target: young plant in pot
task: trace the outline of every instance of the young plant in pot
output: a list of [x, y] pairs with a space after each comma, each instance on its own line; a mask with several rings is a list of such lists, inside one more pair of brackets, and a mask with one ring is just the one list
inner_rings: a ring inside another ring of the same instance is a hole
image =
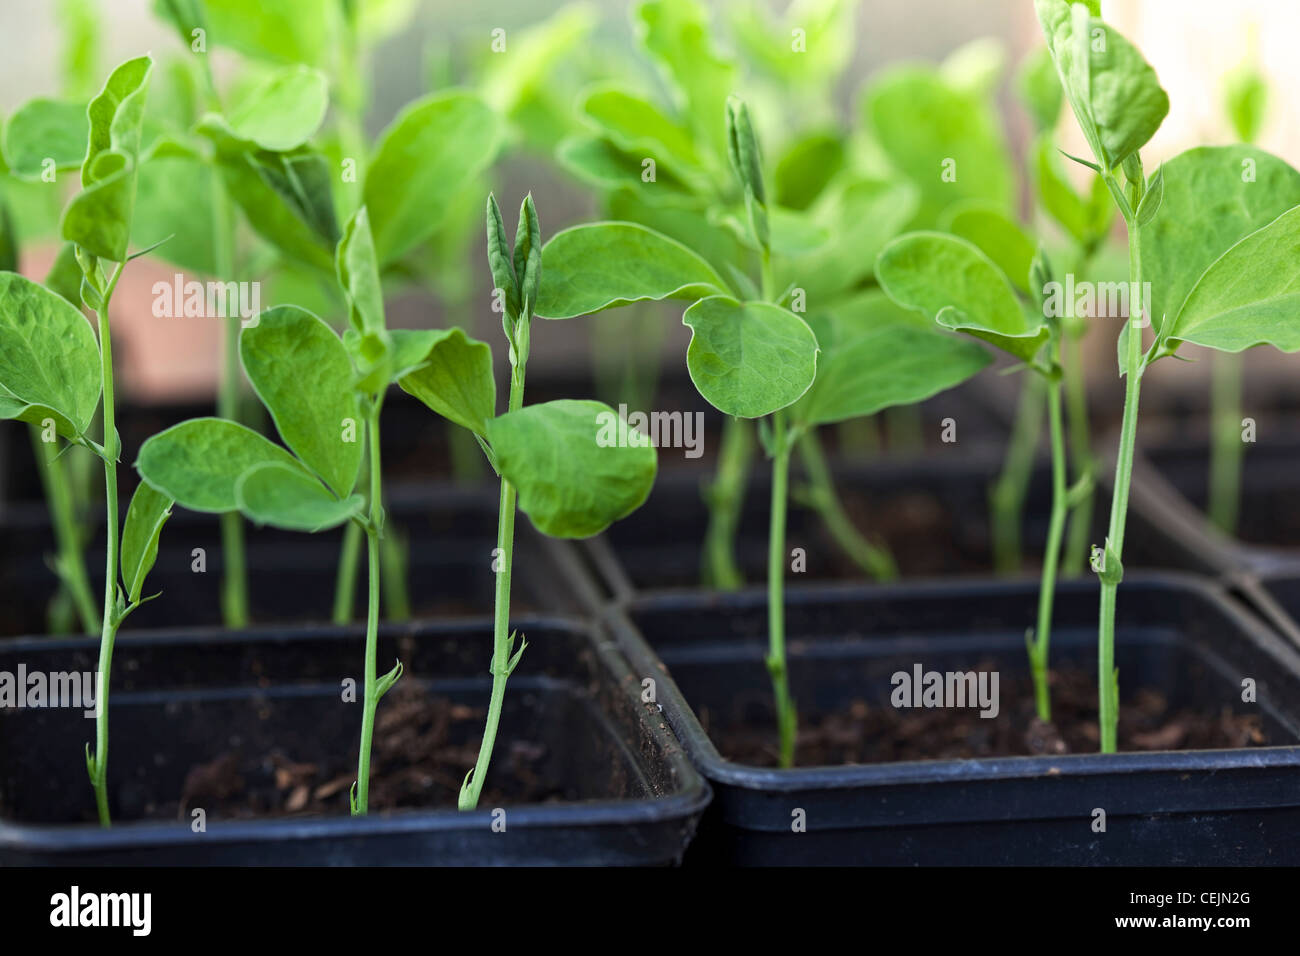
[[[725, 415], [759, 421], [761, 439], [772, 463], [768, 561], [768, 667], [775, 704], [781, 766], [793, 765], [797, 719], [789, 689], [784, 612], [785, 539], [790, 457], [800, 438], [819, 426], [866, 415], [887, 407], [914, 402], [967, 379], [989, 361], [978, 346], [940, 335], [919, 318], [901, 313], [875, 292], [850, 305], [817, 313], [806, 321], [790, 307], [801, 307], [803, 298], [789, 289], [778, 293], [773, 280], [772, 253], [777, 241], [770, 224], [756, 138], [745, 105], [733, 97], [726, 108], [729, 154], [734, 172], [743, 189], [751, 238], [762, 251], [760, 282], [742, 281], [738, 299], [700, 254], [654, 231], [628, 223], [608, 222], [575, 227], [558, 234], [545, 247], [542, 260], [548, 276], [536, 311], [547, 318], [568, 318], [647, 299], [681, 298], [693, 300], [681, 319], [693, 332], [686, 359], [689, 375], [702, 396]], [[600, 271], [591, 270], [591, 261], [601, 262]], [[819, 334], [827, 339], [824, 349], [819, 348]]]
[[[1114, 626], [1138, 421], [1141, 380], [1146, 367], [1190, 344], [1230, 353], [1267, 343], [1285, 351], [1300, 350], [1300, 323], [1296, 320], [1293, 268], [1300, 255], [1300, 174], [1278, 158], [1248, 146], [1191, 149], [1146, 176], [1139, 151], [1157, 131], [1169, 110], [1169, 101], [1152, 68], [1134, 46], [1099, 17], [1098, 3], [1069, 3], [1064, 0], [1036, 0], [1036, 9], [1068, 100], [1094, 158], [1076, 160], [1100, 174], [1127, 228], [1130, 260], [1129, 316], [1118, 338], [1119, 371], [1126, 385], [1108, 533], [1103, 545], [1094, 547], [1092, 564], [1101, 581], [1099, 633], [1099, 698], [1102, 752], [1115, 752], [1118, 715], [1118, 674], [1114, 666]], [[1153, 328], [1153, 342], [1144, 350], [1143, 329]]]
[[1052, 501], [1040, 583], [1037, 626], [1026, 634], [1038, 718], [1045, 723], [1051, 720], [1048, 663], [1053, 600], [1067, 514], [1091, 493], [1091, 476], [1087, 473], [1067, 489], [1066, 435], [1062, 410], [1062, 352], [1064, 325], [1056, 311], [1046, 307], [1046, 291], [1054, 280], [1042, 248], [1031, 258], [1025, 245], [1009, 246], [997, 242], [1006, 229], [988, 229], [970, 232], [979, 242], [936, 232], [909, 233], [890, 243], [877, 259], [876, 272], [883, 289], [898, 305], [921, 312], [940, 326], [987, 341], [1022, 363], [1026, 373], [1042, 377], [1046, 395], [1051, 453]]
[[[83, 314], [59, 294], [13, 273], [0, 273], [0, 414], [48, 429], [71, 444], [87, 448], [102, 460], [107, 531], [94, 749], [86, 745], [86, 764], [102, 825], [110, 825], [106, 783], [108, 756], [108, 700], [114, 642], [121, 623], [144, 602], [143, 583], [156, 558], [159, 534], [171, 511], [172, 499], [145, 485], [138, 489], [129, 505], [124, 525], [119, 525], [118, 466], [121, 444], [115, 423], [115, 388], [109, 308], [120, 277], [133, 255], [129, 251], [145, 98], [153, 64], [147, 56], [118, 65], [88, 108], [89, 137], [81, 174], [82, 190], [73, 197], [62, 216], [62, 236], [73, 245], [81, 275], [80, 298], [96, 315], [99, 342]], [[89, 432], [102, 398], [102, 436], [97, 442]]]
[[540, 279], [540, 231], [531, 200], [525, 201], [513, 267], [504, 256], [499, 214], [491, 203], [489, 257], [498, 281], [512, 280], [504, 296], [512, 359], [512, 395], [509, 413], [496, 417], [490, 348], [459, 330], [387, 330], [374, 241], [364, 205], [345, 229], [336, 254], [338, 281], [348, 300], [350, 325], [341, 338], [320, 318], [296, 306], [273, 307], [240, 334], [243, 369], [275, 422], [287, 450], [234, 422], [213, 418], [188, 421], [155, 436], [142, 446], [136, 465], [147, 486], [191, 509], [212, 512], [238, 511], [255, 523], [312, 533], [350, 521], [360, 526], [368, 545], [368, 605], [364, 666], [364, 701], [357, 775], [350, 802], [354, 816], [369, 808], [371, 747], [378, 703], [403, 673], [400, 661], [386, 675], [377, 676], [376, 651], [381, 592], [380, 547], [385, 525], [379, 431], [381, 412], [389, 386], [398, 384], [450, 420], [471, 430], [503, 477], [498, 554], [492, 557], [497, 580], [492, 702], [477, 773], [468, 779], [461, 806], [473, 808], [485, 777], [506, 683], [527, 645], [508, 632], [516, 486], [524, 508], [543, 532], [564, 536], [591, 535], [641, 504], [653, 483], [656, 457], [647, 439], [607, 448], [597, 442], [605, 416], [618, 416], [600, 403], [560, 401], [522, 408], [522, 393], [532, 307]]

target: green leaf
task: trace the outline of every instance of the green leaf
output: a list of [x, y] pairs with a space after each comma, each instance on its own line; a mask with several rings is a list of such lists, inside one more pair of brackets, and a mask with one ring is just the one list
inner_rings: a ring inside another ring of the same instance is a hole
[[252, 386], [272, 416], [283, 442], [342, 498], [354, 488], [362, 454], [363, 424], [358, 397], [353, 388], [354, 370], [346, 348], [327, 323], [297, 306], [278, 306], [263, 313], [258, 325], [245, 328], [240, 335], [240, 353], [243, 366]]
[[386, 328], [382, 287], [366, 206], [361, 206], [346, 226], [336, 252], [336, 268], [339, 285], [346, 293], [350, 302], [349, 317], [353, 328], [361, 332], [379, 332]]
[[532, 197], [530, 193], [525, 196], [520, 208], [513, 254], [513, 267], [518, 283], [521, 313], [517, 316], [522, 319], [531, 319], [537, 302], [542, 278], [542, 248], [540, 223]]
[[489, 421], [486, 435], [493, 449], [502, 478], [516, 487], [520, 506], [540, 532], [556, 537], [577, 538], [592, 536], [642, 505], [652, 488], [657, 466], [656, 451], [644, 435], [623, 425], [617, 413], [601, 402], [562, 400], [528, 406]]
[[196, 159], [168, 156], [147, 159], [139, 168], [131, 240], [134, 248], [145, 248], [165, 240], [150, 256], [204, 276], [217, 276], [217, 259], [215, 245], [213, 193], [217, 185], [216, 175], [210, 164]]
[[501, 125], [497, 116], [479, 97], [461, 90], [430, 95], [407, 106], [382, 135], [365, 180], [364, 201], [369, 210], [375, 243], [381, 266], [393, 261], [433, 234], [458, 196], [494, 159], [501, 137]]
[[272, 463], [263, 463], [252, 467], [242, 473], [236, 483], [235, 492], [240, 512], [259, 525], [269, 525], [290, 530], [315, 532], [337, 526], [360, 514], [365, 506], [364, 497], [354, 494], [342, 499], [336, 498], [318, 480], [295, 467]]
[[44, 280], [44, 286], [71, 304], [80, 312], [80, 286], [84, 277], [76, 258], [75, 244], [65, 242], [61, 245], [53, 263]]
[[65, 299], [20, 275], [0, 272], [0, 391], [4, 399], [0, 415], [39, 424], [47, 415], [55, 420], [57, 432], [65, 438], [76, 439], [88, 431], [100, 398], [100, 354], [96, 337], [84, 315]]
[[779, 260], [775, 265], [779, 289], [793, 284], [805, 290], [809, 303], [827, 303], [872, 276], [875, 258], [887, 243], [901, 233], [917, 212], [920, 201], [918, 189], [908, 181], [861, 180], [840, 180], [814, 205], [813, 216], [831, 238], [824, 245], [806, 254]]
[[4, 195], [0, 192], [0, 272], [16, 272], [19, 267], [19, 247], [13, 218], [9, 204]]
[[963, 382], [987, 366], [991, 360], [989, 353], [977, 343], [937, 330], [930, 321], [893, 303], [884, 293], [874, 289], [844, 302], [831, 311], [813, 316], [809, 323], [822, 350], [814, 383], [792, 412], [796, 420], [807, 425], [824, 425], [870, 415], [888, 407], [916, 403]]
[[209, 42], [227, 46], [245, 55], [282, 63], [304, 63], [315, 66], [327, 66], [337, 46], [341, 30], [341, 4], [334, 0], [202, 0], [211, 32]]
[[1137, 222], [1139, 226], [1145, 226], [1155, 218], [1161, 207], [1163, 199], [1164, 168], [1162, 164], [1147, 182], [1136, 213]]
[[1225, 83], [1225, 105], [1234, 130], [1239, 140], [1246, 144], [1256, 140], [1262, 127], [1268, 103], [1268, 87], [1264, 78], [1252, 63], [1248, 62], [1229, 73]]
[[189, 420], [158, 433], [144, 442], [138, 454], [135, 466], [144, 481], [162, 494], [188, 509], [201, 512], [222, 513], [237, 510], [236, 484], [242, 474], [256, 465], [274, 463], [296, 469], [309, 478], [306, 470], [284, 449], [243, 425], [221, 419], [209, 417]]
[[401, 388], [447, 419], [482, 436], [487, 436], [489, 422], [495, 414], [496, 394], [491, 351], [488, 344], [469, 338], [459, 327], [435, 333], [438, 337], [426, 352], [421, 367], [403, 376], [398, 383]]
[[173, 501], [143, 481], [137, 489], [130, 503], [122, 534], [120, 560], [122, 581], [127, 593], [128, 602], [133, 604], [139, 601], [145, 579], [155, 563], [162, 529], [171, 514]]
[[249, 152], [242, 141], [235, 137], [220, 117], [212, 115], [200, 122], [196, 130], [211, 139], [216, 147], [216, 159], [226, 191], [241, 209], [253, 230], [287, 257], [333, 276], [335, 272], [334, 255], [339, 236], [330, 187], [329, 162], [318, 154], [307, 152], [289, 154]]
[[539, 316], [559, 319], [588, 314], [634, 302], [669, 298], [696, 299], [725, 289], [725, 283], [705, 260], [683, 245], [649, 229], [632, 223], [600, 222], [573, 227], [555, 234], [542, 250], [542, 269], [547, 281], [542, 285], [536, 311]]
[[720, 55], [713, 46], [707, 9], [697, 0], [649, 0], [636, 8], [634, 18], [642, 45], [665, 71], [666, 77], [678, 93], [683, 114], [691, 123], [696, 141], [709, 144], [714, 155], [720, 160], [726, 158], [725, 103], [737, 84], [738, 72], [734, 64]]
[[1050, 335], [1041, 315], [1032, 315], [1023, 308], [1007, 278], [985, 254], [966, 240], [938, 233], [917, 232], [901, 236], [887, 246], [876, 262], [876, 274], [884, 291], [898, 304], [928, 315], [945, 328], [969, 333], [989, 342], [1025, 362], [1031, 362]]
[[818, 342], [813, 332], [800, 317], [785, 309], [765, 302], [742, 303], [727, 296], [711, 296], [693, 304], [683, 315], [683, 324], [693, 329], [687, 356], [687, 368], [700, 395], [725, 414], [756, 419], [792, 404], [808, 391], [817, 373]]
[[1038, 47], [1024, 59], [1016, 76], [1017, 91], [1030, 114], [1038, 131], [1049, 132], [1055, 128], [1059, 118], [1064, 97], [1064, 92], [1050, 51], [1045, 47]]
[[89, 140], [81, 175], [83, 189], [70, 202], [64, 213], [61, 226], [62, 237], [75, 242], [92, 255], [118, 262], [126, 261], [133, 214], [144, 102], [152, 61], [146, 56], [126, 61], [113, 71], [101, 92], [88, 106]]
[[845, 163], [845, 144], [834, 132], [817, 132], [793, 141], [777, 162], [773, 178], [776, 205], [794, 209], [807, 209], [824, 191]]
[[604, 86], [588, 93], [581, 107], [585, 114], [605, 136], [621, 151], [642, 160], [650, 158], [655, 160], [656, 168], [671, 172], [676, 178], [686, 180], [699, 175], [701, 160], [690, 132], [668, 117], [654, 104], [643, 98], [614, 87]]
[[231, 129], [236, 136], [264, 150], [286, 152], [305, 144], [320, 128], [329, 105], [328, 82], [320, 71], [298, 64], [277, 71], [245, 97], [229, 114], [228, 121]]
[[1091, 188], [1087, 199], [1080, 198], [1067, 178], [1060, 155], [1049, 134], [1044, 133], [1036, 139], [1032, 148], [1032, 170], [1038, 201], [1046, 212], [1078, 243], [1090, 243], [1107, 233], [1114, 214], [1114, 206], [1109, 192], [1102, 177], [1094, 173], [1090, 176]]
[[1014, 286], [1026, 294], [1030, 293], [1029, 279], [1031, 266], [1036, 252], [1036, 244], [1015, 221], [995, 207], [981, 201], [976, 200], [949, 207], [941, 224], [945, 230], [968, 241], [979, 249], [1010, 279]]
[[1234, 353], [1259, 344], [1270, 344], [1286, 352], [1300, 351], [1300, 272], [1294, 267], [1300, 260], [1300, 205], [1235, 244], [1214, 262], [1191, 291], [1167, 336], [1171, 342], [1182, 341]]
[[494, 194], [490, 193], [487, 201], [486, 218], [487, 252], [490, 270], [494, 283], [494, 290], [500, 290], [504, 297], [505, 313], [511, 317], [518, 317], [521, 309], [519, 285], [502, 216]]
[[731, 95], [726, 102], [726, 120], [728, 156], [734, 174], [742, 189], [747, 190], [760, 203], [766, 204], [766, 193], [761, 165], [761, 155], [747, 105], [737, 97]]
[[1144, 281], [1150, 282], [1152, 322], [1158, 330], [1166, 317], [1176, 316], [1201, 275], [1235, 243], [1272, 222], [1300, 202], [1300, 173], [1278, 157], [1250, 146], [1201, 147], [1185, 151], [1164, 164], [1161, 214], [1141, 228]]
[[85, 104], [38, 98], [25, 103], [5, 121], [0, 146], [5, 160], [14, 176], [39, 182], [47, 159], [52, 159], [56, 169], [78, 168], [85, 158], [89, 131], [89, 124]]
[[865, 100], [865, 111], [878, 143], [898, 173], [910, 179], [921, 189], [922, 205], [919, 223], [932, 225], [946, 206], [963, 199], [982, 199], [1010, 211], [1013, 195], [1010, 160], [996, 112], [980, 96], [952, 87], [930, 67], [904, 66], [890, 69], [872, 83]]
[[1072, 5], [1066, 0], [1035, 0], [1036, 9], [1066, 94], [1078, 122], [1099, 163], [1106, 170], [1113, 170], [1150, 140], [1168, 113], [1169, 101], [1153, 69], [1131, 43], [1081, 3]]
[[567, 137], [559, 143], [556, 149], [556, 161], [567, 171], [584, 183], [602, 190], [640, 189], [652, 196], [679, 196], [689, 192], [688, 186], [672, 174], [672, 170], [656, 168], [654, 182], [643, 180], [647, 167], [643, 166], [644, 157], [639, 158], [621, 150], [604, 138], [577, 135]]

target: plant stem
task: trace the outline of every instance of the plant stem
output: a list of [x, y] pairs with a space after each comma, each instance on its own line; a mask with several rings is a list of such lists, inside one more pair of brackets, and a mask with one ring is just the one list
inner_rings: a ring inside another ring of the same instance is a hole
[[332, 621], [336, 624], [346, 624], [352, 620], [363, 529], [356, 522], [351, 522], [344, 528], [344, 538], [340, 549]]
[[407, 581], [409, 562], [409, 539], [393, 522], [386, 522], [385, 533], [381, 542], [381, 570], [384, 582], [384, 606], [386, 619], [390, 621], [408, 621], [411, 616], [410, 596]]
[[791, 437], [787, 432], [784, 412], [780, 410], [772, 414], [772, 481], [770, 515], [768, 578], [769, 651], [765, 662], [772, 681], [780, 745], [779, 765], [784, 768], [793, 767], [797, 715], [794, 703], [790, 697], [785, 641], [784, 591], [785, 543], [789, 462], [792, 444]]
[[709, 514], [705, 538], [703, 576], [705, 585], [722, 591], [736, 591], [744, 585], [743, 574], [735, 559], [735, 542], [755, 447], [752, 426], [747, 420], [729, 417], [724, 422], [717, 467], [713, 480], [704, 488], [704, 496]]
[[115, 399], [109, 310], [112, 295], [125, 264], [118, 263], [101, 296], [102, 304], [96, 315], [100, 338], [105, 498], [106, 536], [107, 540], [101, 638], [98, 664], [96, 706], [96, 746], [92, 755], [87, 747], [87, 769], [95, 795], [100, 824], [106, 828], [111, 826], [107, 789], [108, 733], [108, 707], [112, 657], [117, 629], [120, 622], [116, 600], [117, 592], [116, 582], [119, 559], [119, 516], [116, 466], [121, 452], [115, 424]]
[[1047, 723], [1051, 719], [1050, 696], [1048, 677], [1048, 658], [1053, 602], [1062, 535], [1068, 510], [1065, 445], [1063, 431], [1060, 381], [1052, 380], [1047, 387], [1052, 476], [1052, 502], [1047, 541], [1044, 553], [1039, 599], [1037, 631], [1029, 646], [1029, 653], [1034, 684], [1037, 713], [1040, 720]]
[[1021, 525], [1024, 502], [1042, 426], [1042, 379], [1036, 375], [1029, 375], [1023, 380], [1015, 422], [1001, 473], [990, 490], [994, 570], [1001, 575], [1018, 574], [1022, 564], [1021, 543]]
[[368, 599], [365, 650], [363, 714], [358, 760], [357, 786], [353, 810], [353, 815], [366, 815], [368, 808], [370, 762], [375, 716], [379, 698], [376, 670], [378, 621], [381, 595], [380, 550], [384, 521], [379, 426], [382, 394], [374, 399], [370, 414], [368, 433], [370, 485], [369, 520], [365, 528], [368, 558]]
[[[1066, 344], [1064, 351], [1063, 371], [1067, 408], [1070, 455], [1074, 463], [1073, 479], [1077, 490], [1090, 481], [1097, 469], [1097, 462], [1092, 450], [1086, 392], [1086, 381], [1082, 361], [1082, 343], [1080, 337]], [[1069, 522], [1069, 534], [1062, 562], [1062, 574], [1066, 577], [1077, 577], [1084, 573], [1088, 554], [1095, 497], [1095, 493], [1090, 486], [1086, 491], [1079, 490]]]
[[[249, 624], [247, 569], [243, 520], [238, 511], [223, 513], [220, 519], [223, 561], [223, 573], [221, 599], [223, 621], [228, 628], [243, 628]], [[233, 207], [221, 176], [212, 169], [213, 264], [217, 279], [224, 282], [233, 280], [235, 261]], [[238, 354], [241, 320], [237, 315], [225, 318], [225, 328], [222, 375], [219, 385], [217, 407], [218, 418], [240, 423], [240, 373]], [[203, 72], [209, 109], [222, 113], [221, 100], [208, 57], [202, 56]]]
[[1240, 503], [1240, 485], [1244, 446], [1241, 435], [1242, 358], [1239, 353], [1216, 352], [1212, 358], [1212, 389], [1211, 410], [1212, 432], [1209, 481], [1208, 512], [1211, 522], [1227, 534], [1236, 532]]
[[29, 429], [36, 460], [55, 533], [57, 550], [56, 565], [61, 582], [71, 598], [83, 631], [88, 634], [101, 629], [102, 621], [94, 603], [83, 551], [83, 534], [76, 517], [66, 473], [59, 455], [59, 442], [43, 442], [40, 428], [32, 424]]
[[[1131, 302], [1125, 362], [1126, 390], [1106, 549], [1108, 553], [1102, 563], [1099, 632], [1099, 717], [1101, 753], [1114, 753], [1117, 747], [1118, 701], [1118, 675], [1114, 667], [1114, 631], [1118, 584], [1122, 574], [1122, 562], [1118, 568], [1106, 568], [1112, 554], [1117, 563], [1122, 561], [1122, 549], [1135, 448], [1142, 365], [1140, 323], [1143, 312], [1133, 310]], [[1131, 288], [1142, 289], [1141, 233], [1135, 221], [1127, 219]]]
[[[516, 504], [516, 489], [503, 476], [500, 483], [499, 516], [496, 559], [499, 563], [496, 577], [492, 661], [491, 665], [492, 685], [484, 732], [475, 766], [464, 781], [459, 795], [458, 806], [462, 811], [475, 809], [486, 780], [503, 705], [507, 682], [513, 665], [511, 658], [514, 643], [509, 630], [510, 599]], [[525, 378], [526, 349], [512, 365], [508, 412], [518, 411], [522, 406]], [[530, 320], [523, 319], [521, 326]]]
[[797, 446], [809, 483], [807, 496], [810, 506], [817, 512], [839, 546], [866, 573], [878, 581], [887, 581], [898, 578], [897, 566], [887, 547], [875, 545], [859, 531], [845, 510], [835, 488], [819, 437], [815, 429], [810, 428], [798, 439]]

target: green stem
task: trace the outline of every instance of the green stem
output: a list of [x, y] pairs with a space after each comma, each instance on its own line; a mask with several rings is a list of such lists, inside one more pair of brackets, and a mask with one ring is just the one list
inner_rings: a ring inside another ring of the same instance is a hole
[[55, 534], [57, 551], [56, 564], [60, 581], [71, 598], [84, 633], [92, 633], [101, 629], [102, 622], [93, 598], [83, 551], [84, 537], [76, 517], [66, 473], [59, 453], [60, 443], [43, 441], [40, 428], [34, 425], [30, 429], [31, 440]]
[[377, 635], [381, 594], [380, 542], [384, 524], [382, 497], [382, 478], [379, 433], [379, 422], [382, 399], [380, 395], [373, 402], [369, 417], [368, 438], [370, 473], [369, 520], [365, 527], [368, 559], [368, 601], [365, 652], [363, 715], [358, 760], [357, 785], [352, 809], [353, 815], [365, 815], [368, 810], [368, 801], [371, 751], [376, 710], [380, 696], [376, 671]]
[[381, 542], [381, 570], [384, 582], [384, 605], [386, 619], [390, 621], [407, 621], [412, 616], [407, 578], [409, 563], [409, 542], [405, 534], [390, 521], [386, 523], [385, 532]]
[[1240, 503], [1240, 487], [1244, 445], [1241, 435], [1242, 355], [1235, 353], [1216, 352], [1212, 358], [1212, 403], [1211, 410], [1212, 432], [1209, 483], [1208, 512], [1211, 522], [1227, 534], [1234, 534], [1237, 527]]
[[[1122, 574], [1122, 551], [1135, 447], [1142, 369], [1140, 311], [1135, 313], [1131, 305], [1125, 361], [1126, 389], [1106, 549], [1108, 553], [1102, 563], [1099, 632], [1099, 716], [1101, 752], [1113, 753], [1117, 750], [1118, 701], [1118, 674], [1114, 667], [1114, 632], [1118, 585]], [[1127, 223], [1128, 228], [1131, 288], [1142, 289], [1142, 264], [1141, 233], [1135, 222], [1130, 219]], [[1111, 556], [1120, 564], [1115, 568], [1105, 567]]]
[[344, 528], [344, 538], [340, 549], [332, 621], [336, 624], [345, 624], [351, 621], [354, 609], [356, 585], [360, 558], [360, 553], [363, 531], [362, 527], [355, 522], [351, 522]]
[[810, 505], [818, 514], [842, 550], [867, 574], [879, 581], [895, 580], [898, 576], [898, 568], [888, 548], [875, 545], [859, 531], [845, 510], [836, 490], [824, 453], [819, 436], [814, 429], [809, 429], [799, 438], [797, 446], [809, 483], [807, 498]]
[[1062, 574], [1066, 577], [1078, 577], [1084, 573], [1088, 555], [1095, 495], [1090, 483], [1097, 470], [1097, 462], [1092, 450], [1086, 392], [1086, 380], [1082, 362], [1082, 339], [1076, 339], [1065, 346], [1063, 369], [1068, 418], [1070, 455], [1074, 463], [1073, 478], [1078, 495], [1069, 521], [1069, 534], [1062, 562]]
[[[510, 600], [516, 504], [516, 489], [503, 477], [500, 484], [499, 515], [496, 558], [498, 562], [495, 591], [493, 653], [491, 665], [492, 685], [484, 732], [475, 766], [466, 777], [459, 794], [458, 805], [460, 810], [476, 809], [486, 779], [498, 729], [507, 683], [512, 667], [513, 638], [509, 630]], [[522, 406], [524, 392], [526, 348], [512, 369], [508, 411], [518, 411]]]
[[1068, 509], [1065, 444], [1062, 419], [1060, 381], [1053, 381], [1048, 384], [1047, 390], [1052, 466], [1052, 500], [1047, 541], [1044, 553], [1039, 599], [1037, 632], [1029, 645], [1030, 658], [1035, 690], [1036, 705], [1039, 719], [1046, 722], [1051, 720], [1050, 695], [1048, 677], [1048, 659], [1053, 603], [1062, 536]]
[[100, 335], [103, 437], [103, 457], [105, 484], [106, 549], [104, 595], [96, 704], [96, 745], [93, 754], [87, 749], [87, 768], [95, 795], [100, 824], [106, 828], [111, 825], [107, 791], [108, 721], [111, 665], [115, 639], [120, 619], [116, 602], [117, 590], [116, 584], [119, 559], [119, 522], [118, 491], [116, 467], [121, 452], [115, 424], [115, 396], [109, 309], [112, 295], [124, 267], [124, 263], [118, 263], [101, 296], [102, 304], [97, 313], [97, 323]]
[[772, 682], [779, 738], [779, 765], [784, 768], [793, 767], [797, 719], [795, 705], [790, 696], [785, 641], [784, 591], [785, 545], [789, 462], [792, 444], [791, 437], [787, 432], [784, 412], [779, 410], [772, 415], [772, 481], [770, 515], [768, 583], [769, 648], [766, 663]]
[[738, 590], [744, 585], [744, 577], [735, 557], [735, 544], [749, 473], [755, 450], [752, 426], [747, 420], [728, 417], [724, 423], [715, 475], [703, 492], [709, 515], [705, 537], [703, 578], [706, 586], [725, 591]]
[[990, 491], [994, 567], [997, 574], [1010, 575], [1018, 573], [1022, 565], [1021, 542], [1021, 527], [1024, 502], [1042, 427], [1042, 379], [1036, 375], [1029, 375], [1023, 380], [1016, 417], [1002, 470]]

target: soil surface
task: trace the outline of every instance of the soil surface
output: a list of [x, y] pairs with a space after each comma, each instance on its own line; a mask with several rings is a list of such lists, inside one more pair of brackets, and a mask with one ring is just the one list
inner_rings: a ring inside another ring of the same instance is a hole
[[[464, 775], [476, 762], [486, 709], [455, 704], [415, 684], [397, 684], [377, 712], [372, 750], [369, 808], [371, 812], [408, 808], [455, 808]], [[305, 761], [291, 744], [267, 753], [226, 752], [212, 761], [192, 767], [177, 800], [152, 808], [154, 818], [186, 818], [191, 807], [203, 807], [212, 819], [231, 819], [348, 814], [349, 791], [356, 778], [356, 751], [321, 761]], [[546, 755], [544, 746], [500, 736], [494, 751], [489, 785], [481, 793], [480, 805], [496, 806], [508, 796], [511, 803], [537, 803], [561, 798], [542, 777], [539, 766]]]
[[[1002, 681], [1000, 715], [981, 719], [977, 709], [897, 709], [891, 706], [872, 706], [859, 699], [837, 712], [800, 716], [795, 763], [800, 766], [829, 766], [928, 759], [1095, 753], [1098, 746], [1095, 679], [1081, 671], [1065, 670], [1051, 673], [1052, 723], [1044, 724], [1037, 719], [1029, 676]], [[1122, 700], [1118, 733], [1120, 751], [1227, 749], [1268, 745], [1260, 716], [1171, 708], [1163, 693], [1153, 688], [1141, 688]], [[778, 763], [775, 725], [720, 722], [702, 710], [701, 721], [724, 757], [746, 765], [774, 766]]]

